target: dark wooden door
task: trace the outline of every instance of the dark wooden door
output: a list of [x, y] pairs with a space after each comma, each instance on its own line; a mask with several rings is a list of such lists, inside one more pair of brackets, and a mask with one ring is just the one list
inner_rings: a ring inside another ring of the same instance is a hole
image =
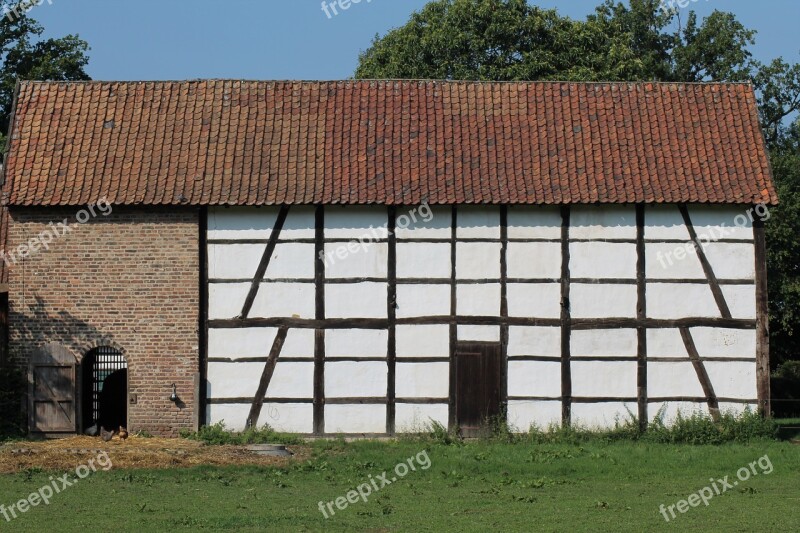
[[76, 361], [73, 355], [62, 346], [48, 345], [37, 352], [30, 361], [29, 374], [29, 424], [31, 433], [52, 435], [76, 432]]
[[490, 420], [498, 418], [502, 415], [502, 383], [505, 370], [503, 363], [500, 343], [462, 342], [457, 344], [455, 356], [455, 383], [454, 392], [455, 396], [456, 422], [463, 436], [476, 436], [487, 424]]

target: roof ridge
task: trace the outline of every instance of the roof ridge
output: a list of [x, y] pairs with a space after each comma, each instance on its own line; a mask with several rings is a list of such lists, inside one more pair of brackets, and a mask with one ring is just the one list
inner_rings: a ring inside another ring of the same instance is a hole
[[227, 78], [197, 78], [181, 80], [174, 79], [158, 80], [21, 80], [21, 84], [61, 85], [82, 84], [90, 85], [95, 84], [143, 84], [147, 83], [164, 84], [173, 83], [182, 84], [212, 82], [267, 83], [327, 84], [388, 82], [395, 83], [429, 83], [495, 85], [517, 84], [530, 85], [616, 85], [623, 86], [627, 85], [688, 86], [752, 86], [752, 81], [714, 81], [692, 82], [670, 81], [647, 81], [643, 80], [627, 81], [612, 80], [604, 81], [546, 80], [457, 80], [416, 78], [412, 79], [388, 78], [313, 80], [307, 79], [249, 79]]

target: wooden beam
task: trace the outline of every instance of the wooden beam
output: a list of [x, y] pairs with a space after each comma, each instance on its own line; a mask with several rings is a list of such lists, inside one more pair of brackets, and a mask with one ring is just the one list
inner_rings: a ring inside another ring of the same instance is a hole
[[450, 290], [449, 355], [450, 359], [449, 372], [449, 386], [448, 427], [451, 431], [455, 431], [457, 422], [456, 417], [456, 365], [457, 329], [457, 274], [456, 270], [457, 252], [457, 207], [453, 206], [451, 212], [451, 234], [450, 238], [451, 256]]
[[317, 324], [315, 331], [314, 360], [314, 389], [313, 412], [313, 432], [319, 435], [324, 433], [324, 412], [325, 398], [324, 377], [325, 355], [325, 325], [320, 323], [325, 321], [325, 280], [324, 227], [325, 219], [323, 205], [317, 205], [315, 212], [315, 316]]
[[258, 266], [242, 309], [240, 317], [244, 319], [248, 318], [251, 309], [274, 252], [276, 245], [289, 211], [289, 206], [283, 204], [280, 209], [268, 243]]
[[[637, 235], [636, 239], [637, 257], [637, 319], [641, 324], [647, 317], [646, 286], [647, 282], [646, 275], [645, 217], [645, 204], [637, 204], [636, 209], [636, 215]], [[639, 425], [641, 432], [646, 429], [649, 417], [648, 413], [647, 390], [647, 328], [640, 324], [637, 328], [637, 384], [638, 418]]]
[[756, 218], [753, 223], [755, 246], [756, 311], [756, 371], [758, 403], [759, 412], [764, 416], [771, 417], [770, 363], [768, 285], [766, 241], [764, 223], [760, 218]]
[[700, 261], [715, 300], [723, 318], [733, 318], [719, 283], [715, 275], [712, 267], [704, 251], [703, 245], [700, 241], [694, 228], [686, 205], [679, 205], [679, 209], [684, 221], [697, 254], [697, 256]]
[[199, 319], [199, 377], [198, 398], [195, 403], [198, 407], [198, 412], [194, 415], [198, 427], [206, 424], [206, 401], [208, 392], [207, 388], [208, 364], [209, 303], [208, 290], [209, 292], [208, 278], [209, 266], [207, 238], [208, 234], [208, 207], [202, 207], [199, 212], [199, 262], [200, 266], [199, 287], [200, 308]]
[[388, 210], [388, 255], [387, 275], [388, 279], [387, 288], [388, 343], [387, 350], [387, 397], [386, 430], [387, 434], [395, 435], [396, 405], [396, 325], [397, 301], [397, 267], [396, 263], [397, 253], [396, 220], [396, 209], [393, 205]]
[[704, 364], [701, 359], [694, 342], [689, 328], [680, 328], [680, 333], [689, 356], [694, 367], [702, 388], [704, 392], [711, 416], [714, 421], [719, 421], [720, 417], [719, 402]]
[[571, 356], [571, 319], [570, 296], [570, 218], [571, 214], [570, 207], [565, 205], [561, 207], [561, 257], [562, 261], [561, 270], [561, 367], [562, 425], [566, 427], [571, 425], [571, 405], [572, 387], [570, 354]]
[[500, 229], [501, 233], [500, 238], [501, 243], [500, 266], [500, 283], [501, 291], [500, 314], [504, 322], [500, 327], [501, 354], [502, 362], [501, 373], [501, 415], [503, 419], [507, 421], [508, 407], [508, 359], [509, 325], [507, 319], [509, 314], [508, 303], [508, 206], [503, 204], [500, 208]]
[[257, 427], [266, 394], [277, 364], [279, 356], [287, 336], [288, 328], [283, 327], [278, 330], [263, 371], [250, 411], [247, 421], [246, 427]]

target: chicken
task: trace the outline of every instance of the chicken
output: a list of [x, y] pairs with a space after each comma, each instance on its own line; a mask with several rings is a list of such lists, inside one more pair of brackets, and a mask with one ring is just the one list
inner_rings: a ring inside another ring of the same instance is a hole
[[120, 426], [118, 433], [119, 436], [121, 440], [123, 440], [127, 439], [129, 435], [127, 430], [124, 427]]
[[95, 424], [89, 428], [84, 433], [88, 436], [95, 437], [99, 435], [99, 428], [98, 424]]
[[102, 426], [101, 425], [100, 431], [100, 435], [102, 439], [104, 442], [108, 442], [112, 439], [114, 435], [114, 431], [106, 431], [104, 427]]

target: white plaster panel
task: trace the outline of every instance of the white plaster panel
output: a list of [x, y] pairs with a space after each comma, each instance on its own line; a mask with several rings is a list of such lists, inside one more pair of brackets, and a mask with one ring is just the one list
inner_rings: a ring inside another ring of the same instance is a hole
[[571, 313], [573, 318], [593, 318], [622, 317], [635, 318], [636, 310], [638, 300], [637, 289], [636, 285], [606, 284], [572, 284], [570, 290]]
[[456, 234], [457, 238], [487, 238], [500, 239], [500, 208], [497, 206], [458, 206], [457, 219], [457, 227]]
[[597, 242], [572, 242], [570, 246], [570, 272], [572, 278], [621, 278], [636, 279], [637, 254], [636, 244]]
[[478, 284], [466, 285], [462, 284], [457, 286], [457, 314], [464, 316], [499, 316], [500, 312], [500, 295], [501, 289], [500, 284]]
[[570, 239], [636, 239], [636, 216], [634, 207], [605, 205], [603, 206], [572, 206], [570, 217]]
[[333, 362], [327, 361], [325, 365], [325, 398], [350, 397], [382, 397], [387, 395], [387, 362]]
[[[315, 272], [315, 245], [311, 243], [280, 243], [276, 247], [265, 274], [265, 279], [292, 279], [303, 278], [307, 279], [314, 278]], [[253, 266], [253, 274], [258, 265], [259, 258]]]
[[571, 356], [637, 356], [638, 337], [636, 329], [615, 329], [613, 330], [577, 330], [570, 332]]
[[[314, 362], [284, 362], [279, 359], [267, 391], [267, 396], [275, 398], [298, 398], [313, 399], [314, 393], [313, 379], [314, 379]], [[251, 394], [255, 394], [255, 388]], [[264, 365], [262, 362], [262, 372]]]
[[688, 208], [693, 227], [700, 238], [704, 236], [716, 240], [720, 238], [731, 239], [741, 239], [746, 240], [753, 239], [752, 222], [748, 213], [751, 208], [742, 206], [713, 206], [693, 205]]
[[[256, 296], [249, 317], [254, 318], [287, 317], [314, 318], [315, 314], [315, 288], [313, 284], [305, 283], [262, 283]], [[241, 312], [241, 305], [244, 301], [243, 297], [239, 304], [239, 309], [234, 316], [238, 316]]]
[[267, 424], [277, 431], [290, 433], [309, 434], [313, 432], [313, 404], [299, 404], [283, 403], [279, 404], [265, 403], [262, 409], [259, 425]]
[[645, 244], [646, 256], [646, 278], [651, 279], [696, 279], [705, 280], [706, 276], [696, 252], [695, 246], [688, 242], [682, 243], [649, 243]]
[[674, 319], [690, 317], [721, 317], [720, 312], [709, 286], [705, 284], [686, 284], [648, 283], [646, 288], [647, 300], [647, 312], [649, 317], [659, 319]]
[[756, 405], [721, 402], [720, 401], [719, 408], [722, 413], [729, 414], [736, 416], [742, 415], [745, 411], [750, 410], [750, 412], [756, 411]]
[[396, 325], [396, 354], [398, 358], [407, 357], [449, 357], [450, 352], [449, 339], [449, 325]]
[[[664, 357], [673, 358], [687, 357], [688, 355], [680, 333], [679, 329], [647, 329], [647, 349], [649, 357]], [[693, 337], [696, 331], [692, 329]]]
[[598, 397], [637, 397], [637, 362], [599, 361], [571, 361], [571, 369], [573, 392], [573, 396]]
[[501, 243], [469, 242], [460, 242], [456, 244], [456, 273], [457, 279], [496, 279], [500, 278], [500, 267]]
[[265, 245], [246, 244], [224, 245], [213, 245], [208, 245], [208, 275], [210, 279], [240, 279], [253, 278], [265, 249]]
[[[351, 241], [346, 243], [325, 243], [325, 250], [326, 257], [325, 264], [325, 276], [330, 279], [343, 278], [361, 278], [365, 277], [380, 278], [386, 278], [388, 270], [388, 244], [384, 243]], [[313, 248], [311, 264], [313, 268]]]
[[687, 402], [656, 402], [648, 404], [648, 412], [650, 420], [660, 417], [667, 426], [674, 424], [679, 413], [685, 418], [697, 414], [709, 415], [709, 411], [707, 403]]
[[507, 297], [509, 316], [518, 317], [559, 318], [561, 314], [561, 285], [553, 283], [543, 283], [541, 284], [509, 284]]
[[449, 279], [451, 275], [451, 245], [447, 243], [398, 243], [396, 263], [398, 279], [415, 278], [436, 278]]
[[386, 283], [378, 283], [367, 282], [351, 284], [326, 284], [325, 292], [326, 318], [387, 318], [387, 293], [388, 289]]
[[[398, 207], [396, 211], [398, 221], [395, 231], [398, 240], [418, 238], [444, 238], [449, 239], [452, 235], [452, 208], [448, 206], [412, 206], [408, 207]], [[408, 225], [402, 224], [407, 219], [402, 219], [403, 214], [408, 217]]]
[[[208, 238], [229, 240], [236, 239], [269, 239], [273, 230], [279, 209], [278, 207], [264, 207], [260, 208], [246, 207], [225, 208], [219, 207], [209, 209], [208, 224]], [[287, 218], [281, 233], [281, 238], [286, 239], [314, 238], [315, 228], [314, 207], [295, 206], [290, 208]]]
[[354, 329], [346, 330], [331, 329], [326, 331], [325, 344], [325, 352], [327, 357], [387, 357], [388, 335], [388, 330], [358, 330]]
[[756, 357], [756, 330], [747, 330], [712, 328], [692, 328], [691, 333], [698, 351], [702, 357]]
[[645, 211], [645, 224], [644, 233], [645, 239], [658, 240], [670, 240], [677, 239], [687, 242], [691, 239], [683, 219], [677, 206], [673, 205], [662, 205], [660, 206], [646, 206]]
[[209, 398], [227, 398], [250, 397], [254, 396], [259, 384], [261, 375], [264, 367], [264, 363], [251, 363], [247, 362], [235, 363], [220, 363], [208, 362], [207, 388]]
[[638, 409], [637, 404], [629, 402], [611, 402], [607, 403], [587, 404], [572, 403], [572, 417], [573, 423], [580, 427], [584, 427], [590, 429], [612, 429], [618, 424], [623, 424], [632, 419], [632, 413], [635, 415]]
[[429, 285], [399, 284], [395, 286], [397, 291], [396, 314], [398, 318], [426, 316], [450, 316], [450, 284]]
[[388, 210], [382, 206], [326, 206], [324, 215], [325, 221], [325, 238], [367, 239], [386, 238], [388, 234]]
[[457, 325], [457, 340], [462, 341], [500, 342], [500, 327], [498, 326], [470, 325]]
[[210, 319], [220, 319], [233, 318], [241, 314], [242, 308], [250, 288], [250, 283], [240, 283], [236, 284], [208, 284], [208, 290], [209, 306], [208, 311]]
[[753, 244], [747, 243], [717, 243], [708, 243], [704, 248], [706, 255], [715, 275], [719, 279], [738, 279], [755, 280], [755, 248]]
[[539, 242], [529, 243], [509, 242], [507, 251], [508, 277], [522, 279], [561, 279], [561, 266], [562, 260], [560, 243]]
[[561, 425], [561, 411], [562, 407], [561, 402], [539, 401], [535, 402], [529, 401], [518, 401], [514, 400], [508, 402], [508, 423], [516, 432], [527, 432], [533, 427], [540, 429], [546, 429], [554, 426], [557, 427]]
[[508, 361], [508, 396], [514, 396], [561, 397], [561, 362], [524, 361]]
[[382, 404], [374, 404], [362, 405], [325, 405], [325, 433], [386, 433], [386, 406]]
[[[267, 357], [278, 329], [271, 328], [214, 329], [210, 327], [208, 339], [208, 356], [212, 358], [236, 358]], [[292, 330], [288, 332], [287, 344], [292, 337], [297, 330]], [[313, 342], [312, 344], [312, 356], [313, 354]]]
[[733, 318], [746, 319], [756, 319], [756, 298], [754, 285], [727, 285], [721, 287], [722, 292], [730, 310]]
[[716, 395], [720, 397], [742, 399], [758, 399], [757, 388], [756, 362], [721, 362], [705, 361], [705, 366]]
[[562, 220], [559, 208], [531, 206], [509, 206], [508, 211], [508, 237], [512, 239], [560, 239]]
[[449, 398], [449, 363], [445, 362], [439, 363], [406, 363], [398, 362], [396, 366], [396, 397], [401, 398]]
[[698, 377], [693, 365], [690, 361], [677, 361], [675, 362], [648, 362], [647, 374], [648, 387], [647, 392], [649, 397], [664, 397], [679, 396], [704, 397], [704, 393]]
[[215, 424], [223, 422], [228, 430], [235, 431], [243, 431], [246, 426], [246, 421], [249, 415], [251, 405], [241, 404], [225, 404], [221, 405], [211, 404], [206, 406], [206, 411], [208, 424]]
[[558, 327], [543, 327], [511, 326], [509, 329], [509, 341], [507, 350], [509, 355], [561, 356], [561, 329]]
[[428, 431], [432, 421], [437, 422], [447, 428], [449, 419], [449, 404], [430, 404], [422, 405], [397, 403], [395, 409], [395, 418], [396, 430], [401, 433], [416, 433]]
[[314, 330], [308, 329], [290, 329], [287, 334], [287, 337], [283, 345], [281, 352], [281, 357], [294, 357], [313, 358], [315, 345]]

